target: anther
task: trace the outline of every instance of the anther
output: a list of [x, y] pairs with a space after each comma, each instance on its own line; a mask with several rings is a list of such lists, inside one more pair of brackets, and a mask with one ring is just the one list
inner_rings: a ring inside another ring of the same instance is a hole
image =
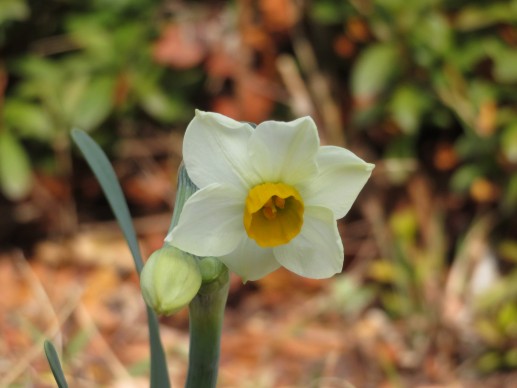
[[284, 209], [285, 205], [285, 199], [277, 196], [275, 196], [273, 197], [275, 206], [281, 209]]

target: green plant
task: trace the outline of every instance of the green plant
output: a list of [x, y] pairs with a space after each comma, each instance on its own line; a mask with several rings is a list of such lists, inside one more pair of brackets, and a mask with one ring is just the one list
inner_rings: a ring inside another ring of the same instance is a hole
[[[375, 166], [365, 162], [347, 149], [329, 146], [320, 146], [317, 128], [313, 120], [307, 117], [289, 122], [267, 121], [256, 126], [236, 121], [219, 114], [196, 111], [196, 115], [187, 128], [183, 149], [185, 163], [180, 167], [175, 212], [168, 235], [162, 248], [154, 252], [144, 266], [125, 199], [113, 169], [101, 148], [83, 131], [74, 129], [72, 135], [98, 180], [122, 230], [133, 257], [143, 296], [146, 302], [151, 354], [151, 387], [169, 387], [169, 380], [154, 309], [158, 314], [171, 314], [189, 305], [190, 351], [186, 388], [215, 387], [217, 382], [222, 324], [229, 287], [229, 269], [240, 276], [245, 281], [258, 279], [283, 266], [295, 273], [310, 278], [319, 279], [331, 277], [342, 268], [343, 248], [335, 219], [345, 217]], [[60, 387], [67, 386], [53, 346], [46, 342], [45, 349], [53, 373]], [[265, 151], [271, 140], [276, 141], [274, 157]]]
[[403, 161], [417, 161], [404, 170], [404, 174], [393, 175], [396, 184], [403, 182], [420, 163], [434, 172], [450, 174], [450, 189], [479, 203], [500, 203], [502, 212], [515, 211], [516, 195], [515, 182], [517, 138], [516, 134], [517, 118], [515, 89], [517, 85], [517, 73], [515, 65], [517, 43], [515, 23], [517, 19], [517, 1], [503, 0], [487, 3], [483, 2], [430, 0], [410, 2], [394, 0], [353, 1], [346, 5], [338, 1], [328, 0], [311, 4], [310, 15], [317, 24], [333, 26], [342, 25], [342, 32], [337, 37], [346, 43], [348, 60], [353, 59], [349, 75], [350, 93], [354, 103], [353, 126], [365, 130], [379, 148], [384, 158], [393, 165], [404, 166]]
[[[24, 177], [31, 175], [31, 161], [41, 163], [41, 159], [50, 159], [51, 172], [59, 176], [70, 176], [70, 163], [68, 131], [74, 126], [90, 132], [103, 129], [102, 138], [109, 142], [117, 138], [117, 131], [123, 128], [135, 128], [137, 124], [152, 123], [156, 126], [186, 121], [189, 104], [187, 99], [188, 89], [199, 78], [193, 69], [188, 77], [184, 71], [182, 81], [176, 80], [176, 73], [157, 63], [153, 58], [152, 47], [159, 33], [160, 20], [166, 20], [161, 15], [161, 4], [153, 1], [122, 2], [96, 1], [82, 5], [62, 5], [55, 3], [48, 9], [39, 9], [37, 5], [28, 6], [25, 2], [13, 0], [1, 5], [7, 10], [0, 21], [0, 49], [4, 48], [8, 53], [0, 70], [0, 82], [5, 78], [6, 83], [0, 115], [0, 131], [4, 133], [3, 145], [11, 151], [0, 160], [5, 166], [18, 165], [24, 174], [4, 176], [0, 181], [0, 189], [10, 198], [15, 200], [25, 197], [31, 189], [31, 180]], [[40, 155], [33, 155], [25, 145], [31, 143], [43, 144], [48, 148]], [[52, 25], [43, 23], [46, 12], [54, 12]], [[32, 29], [32, 34], [19, 34], [24, 29]], [[104, 126], [109, 120], [110, 126]]]

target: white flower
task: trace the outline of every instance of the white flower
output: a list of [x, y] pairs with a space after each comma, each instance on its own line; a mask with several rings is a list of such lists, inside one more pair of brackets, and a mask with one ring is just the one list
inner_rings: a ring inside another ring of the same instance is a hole
[[186, 201], [177, 225], [165, 240], [180, 249], [199, 256], [216, 256], [234, 272], [246, 280], [256, 280], [283, 266], [294, 273], [310, 278], [325, 278], [341, 271], [344, 257], [343, 246], [338, 232], [336, 220], [344, 217], [368, 179], [374, 167], [346, 149], [333, 146], [320, 146], [316, 125], [309, 116], [289, 122], [266, 121], [253, 128], [250, 124], [238, 122], [219, 114], [196, 111], [196, 115], [186, 130], [183, 147], [184, 162], [190, 178], [200, 189]]

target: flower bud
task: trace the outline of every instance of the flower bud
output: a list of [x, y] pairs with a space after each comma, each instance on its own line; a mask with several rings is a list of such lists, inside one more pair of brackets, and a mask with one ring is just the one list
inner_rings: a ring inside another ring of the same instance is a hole
[[200, 260], [199, 263], [199, 267], [202, 279], [202, 283], [205, 284], [210, 283], [218, 279], [221, 275], [225, 268], [224, 264], [218, 259], [214, 257], [208, 257]]
[[145, 264], [140, 275], [140, 283], [142, 292], [144, 299], [149, 306], [160, 315], [169, 315], [178, 311], [189, 304], [201, 287], [201, 273], [199, 269], [197, 259], [189, 254], [169, 245], [165, 246], [152, 253], [148, 260]]

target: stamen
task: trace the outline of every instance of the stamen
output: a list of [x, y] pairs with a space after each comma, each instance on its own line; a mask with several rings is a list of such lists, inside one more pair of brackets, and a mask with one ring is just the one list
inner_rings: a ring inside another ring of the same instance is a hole
[[275, 196], [273, 197], [275, 206], [281, 209], [284, 209], [285, 205], [285, 199], [277, 196]]
[[277, 210], [274, 206], [270, 207], [264, 206], [262, 210], [263, 213], [265, 217], [269, 220], [274, 220], [276, 217]]
[[[276, 205], [277, 201], [275, 200], [279, 197], [275, 196], [272, 196], [274, 197], [269, 198], [267, 202], [263, 205], [262, 211], [265, 217], [269, 220], [274, 220], [276, 217], [277, 212]], [[283, 208], [282, 206], [281, 209]]]

